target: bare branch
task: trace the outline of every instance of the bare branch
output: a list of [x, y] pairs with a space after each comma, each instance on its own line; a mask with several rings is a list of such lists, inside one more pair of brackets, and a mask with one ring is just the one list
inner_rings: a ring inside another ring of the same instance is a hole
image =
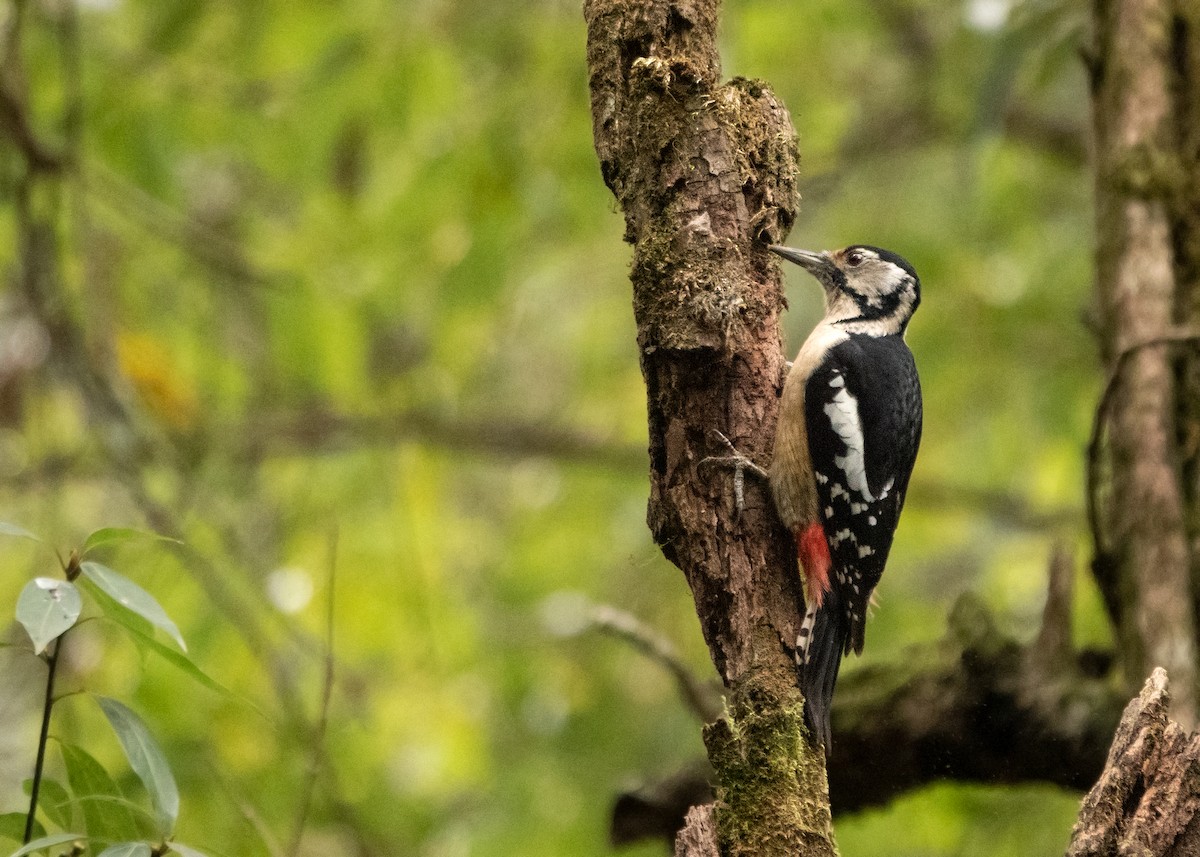
[[414, 440], [449, 449], [498, 455], [504, 458], [540, 456], [607, 466], [630, 472], [645, 472], [648, 457], [644, 447], [617, 443], [599, 433], [577, 428], [549, 425], [544, 422], [523, 421], [508, 414], [464, 418], [452, 417], [430, 410], [413, 410], [377, 415], [346, 414], [319, 407], [301, 411], [256, 417], [253, 423], [216, 430], [216, 436], [239, 439], [240, 449], [233, 454], [241, 461], [254, 461], [289, 450], [299, 453], [339, 452], [370, 444], [393, 445], [402, 440]]
[[697, 677], [686, 663], [684, 663], [669, 640], [631, 614], [608, 605], [592, 606], [589, 617], [594, 628], [629, 643], [649, 658], [664, 667], [671, 674], [686, 705], [703, 723], [711, 722], [721, 715], [723, 706], [721, 695], [708, 684]]

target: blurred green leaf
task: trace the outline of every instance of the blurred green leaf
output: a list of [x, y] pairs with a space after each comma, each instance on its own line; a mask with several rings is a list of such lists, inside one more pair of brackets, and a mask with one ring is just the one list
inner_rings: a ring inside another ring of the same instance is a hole
[[24, 528], [14, 524], [7, 522], [0, 521], [0, 535], [5, 535], [25, 538], [41, 542], [40, 538]]
[[[39, 797], [39, 808], [58, 826], [64, 828], [71, 828], [70, 796], [68, 792], [61, 784], [54, 780], [43, 776], [40, 784]], [[32, 779], [27, 779], [22, 784], [22, 790], [27, 797], [31, 794], [32, 786]]]
[[[27, 816], [25, 812], [12, 812], [0, 814], [0, 836], [10, 839], [16, 842], [21, 842], [24, 837], [24, 832]], [[35, 819], [33, 830], [35, 837], [42, 837], [46, 835], [44, 827]]]
[[113, 845], [107, 848], [100, 853], [99, 857], [151, 857], [152, 853], [152, 849], [150, 845], [144, 842], [127, 842]]
[[177, 539], [148, 531], [131, 528], [123, 528], [109, 527], [96, 530], [89, 535], [80, 550], [80, 556], [85, 555], [97, 547], [108, 544], [121, 543], [132, 540], [147, 539], [166, 541], [178, 544], [183, 544]]
[[40, 654], [48, 644], [75, 624], [82, 610], [82, 600], [78, 589], [68, 581], [42, 577], [27, 582], [18, 599], [16, 609], [16, 618], [25, 628], [33, 642], [35, 654]]
[[12, 853], [9, 857], [23, 857], [34, 852], [70, 842], [81, 841], [86, 841], [87, 837], [79, 834], [69, 833], [62, 833], [41, 837], [30, 842], [18, 850]]
[[[71, 789], [83, 813], [86, 831], [91, 838], [102, 841], [122, 841], [139, 835], [140, 829], [134, 814], [125, 803], [125, 799], [118, 786], [101, 764], [84, 749], [75, 745], [63, 744], [61, 749]], [[96, 799], [102, 799], [106, 802], [101, 806]]]
[[145, 637], [154, 637], [154, 625], [143, 617], [131, 611], [87, 578], [81, 577], [81, 588], [86, 589], [93, 598], [103, 614], [103, 618], [116, 623], [125, 629], [136, 631]]
[[149, 593], [132, 581], [108, 567], [92, 561], [85, 561], [80, 566], [85, 577], [106, 593], [118, 604], [166, 632], [186, 653], [186, 645], [178, 628], [155, 598]]
[[262, 714], [250, 701], [230, 690], [203, 671], [186, 655], [165, 645], [147, 634], [138, 625], [140, 617], [122, 610], [108, 615], [110, 619], [123, 627], [132, 641], [141, 651], [152, 653], [160, 657], [202, 685], [230, 699], [255, 709], [258, 713]]
[[209, 857], [206, 853], [186, 845], [173, 842], [170, 846], [171, 851], [179, 854], [183, 857]]
[[[109, 795], [92, 795], [77, 798], [74, 802], [81, 807], [92, 806], [99, 807], [102, 811], [111, 812], [118, 808], [124, 811], [132, 821], [136, 835], [153, 836], [158, 832], [157, 820], [150, 810], [139, 805], [128, 798]], [[94, 840], [99, 838], [109, 842], [115, 839], [127, 839], [133, 834], [127, 833], [121, 836], [109, 837], [99, 837], [89, 832], [90, 837]]]
[[163, 835], [168, 836], [172, 832], [178, 816], [179, 796], [176, 784], [168, 762], [157, 743], [139, 716], [119, 701], [106, 697], [97, 697], [97, 701], [116, 733], [131, 767], [143, 782], [151, 798]]

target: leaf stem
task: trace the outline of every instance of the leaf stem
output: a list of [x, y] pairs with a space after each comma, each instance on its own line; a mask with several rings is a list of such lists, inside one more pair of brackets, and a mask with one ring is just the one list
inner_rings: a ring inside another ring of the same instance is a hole
[[48, 739], [49, 728], [54, 700], [53, 692], [58, 662], [66, 632], [54, 642], [54, 654], [47, 654], [48, 671], [42, 721], [30, 794], [30, 804], [25, 826], [23, 844], [27, 844], [31, 841], [35, 819]]

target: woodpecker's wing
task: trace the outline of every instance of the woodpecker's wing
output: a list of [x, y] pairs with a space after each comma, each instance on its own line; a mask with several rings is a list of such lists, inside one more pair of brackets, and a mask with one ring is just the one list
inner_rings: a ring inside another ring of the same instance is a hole
[[901, 336], [853, 335], [830, 350], [808, 379], [805, 389], [806, 421], [821, 518], [832, 556], [832, 584], [840, 591], [851, 625], [845, 651], [862, 652], [867, 602], [883, 571], [903, 504], [921, 433], [921, 392], [913, 358]]

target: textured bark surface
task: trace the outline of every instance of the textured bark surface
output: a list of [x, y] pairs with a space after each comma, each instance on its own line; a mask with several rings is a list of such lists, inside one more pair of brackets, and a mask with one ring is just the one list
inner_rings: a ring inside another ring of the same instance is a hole
[[720, 852], [717, 846], [715, 822], [711, 805], [694, 806], [688, 813], [684, 826], [675, 842], [674, 857], [718, 857]]
[[1085, 799], [1067, 851], [1068, 857], [1178, 857], [1200, 854], [1200, 823], [1195, 814], [1200, 805], [1200, 734], [1188, 736], [1178, 724], [1167, 719], [1169, 698], [1166, 673], [1156, 669], [1137, 698], [1127, 705], [1114, 739], [1103, 774]]
[[651, 476], [649, 524], [664, 553], [686, 573], [713, 658], [726, 681], [734, 681], [754, 660], [751, 629], [763, 621], [793, 640], [800, 597], [794, 559], [765, 494], [753, 485], [744, 515], [734, 516], [728, 479], [697, 469], [701, 458], [722, 452], [713, 442], [711, 430], [720, 430], [754, 460], [769, 459], [784, 364], [777, 318], [784, 305], [780, 274], [761, 241], [785, 235], [794, 215], [796, 149], [789, 116], [764, 84], [740, 79], [722, 84], [715, 40], [716, 2], [589, 2], [585, 6], [595, 142], [604, 178], [621, 204], [634, 253], [631, 276], [643, 372], [647, 383]]
[[[686, 576], [712, 659], [732, 693], [730, 715], [711, 730], [708, 741], [718, 786], [717, 825], [724, 854], [833, 854], [824, 784], [824, 760], [803, 736], [803, 719], [791, 648], [803, 608], [795, 555], [762, 486], [748, 485], [747, 508], [737, 515], [728, 475], [699, 466], [704, 457], [722, 453], [711, 433], [718, 429], [750, 457], [764, 463], [770, 454], [784, 367], [778, 320], [784, 305], [780, 272], [765, 249], [766, 242], [783, 240], [795, 216], [797, 150], [791, 120], [765, 83], [740, 79], [722, 83], [715, 35], [720, 4], [714, 0], [588, 0], [584, 7], [588, 30], [588, 63], [595, 144], [603, 176], [625, 213], [626, 239], [634, 246], [631, 276], [642, 368], [648, 391], [650, 494], [647, 522], [664, 553]], [[761, 771], [770, 769], [772, 790], [761, 789]], [[750, 756], [763, 762], [754, 769], [742, 763]]]
[[[1175, 202], [1173, 234], [1176, 256], [1177, 302], [1180, 322], [1188, 331], [1200, 331], [1200, 170], [1195, 167], [1200, 160], [1200, 3], [1176, 3], [1173, 30], [1173, 56], [1175, 76], [1175, 117], [1179, 127], [1177, 144], [1181, 166], [1175, 172], [1182, 181]], [[1200, 347], [1194, 346], [1181, 353], [1179, 377], [1180, 400], [1178, 434], [1183, 455], [1184, 486], [1191, 554], [1191, 576], [1194, 615], [1200, 617]]]
[[1097, 185], [1097, 277], [1103, 354], [1114, 374], [1107, 438], [1111, 493], [1105, 522], [1104, 554], [1096, 557], [1097, 575], [1118, 628], [1126, 675], [1132, 682], [1158, 665], [1166, 668], [1178, 684], [1175, 716], [1188, 725], [1195, 725], [1196, 648], [1190, 553], [1186, 530], [1178, 442], [1174, 351], [1170, 343], [1158, 341], [1172, 333], [1176, 318], [1176, 274], [1174, 264], [1172, 203], [1179, 186], [1178, 136], [1174, 121], [1172, 48], [1175, 33], [1171, 7], [1167, 0], [1097, 0], [1094, 6], [1096, 40], [1092, 73]]

